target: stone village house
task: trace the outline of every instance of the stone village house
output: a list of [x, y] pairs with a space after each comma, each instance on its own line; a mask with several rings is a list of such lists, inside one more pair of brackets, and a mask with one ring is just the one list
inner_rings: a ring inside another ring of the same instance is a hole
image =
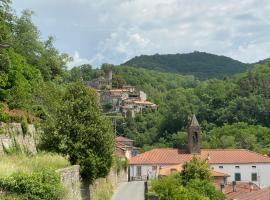
[[197, 156], [202, 159], [206, 159], [213, 175], [215, 184], [220, 186], [220, 184], [225, 185], [225, 189], [231, 185], [231, 183], [235, 181], [237, 185], [246, 184], [253, 185], [257, 188], [264, 188], [270, 186], [270, 157], [244, 149], [201, 149], [201, 128], [194, 114], [188, 132], [188, 149], [182, 149], [184, 150], [170, 148], [154, 149], [138, 155], [129, 159], [129, 174], [130, 180], [146, 180], [148, 175], [149, 179], [154, 179], [161, 175], [167, 175], [174, 171], [181, 171], [183, 164], [191, 160], [193, 156]]

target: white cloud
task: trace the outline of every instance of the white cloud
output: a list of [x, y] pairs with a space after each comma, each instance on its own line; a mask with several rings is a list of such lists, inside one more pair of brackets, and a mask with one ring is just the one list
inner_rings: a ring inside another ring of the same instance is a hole
[[91, 60], [85, 58], [81, 58], [79, 52], [77, 51], [76, 50], [72, 56], [73, 60], [72, 61], [68, 63], [68, 67], [70, 68], [81, 65], [86, 64], [92, 63], [91, 62]]
[[74, 49], [79, 49], [80, 55], [77, 60], [90, 61], [94, 66], [98, 66], [104, 62], [108, 62], [116, 64], [121, 63], [134, 56], [142, 54], [169, 53], [176, 53], [191, 52], [195, 50], [203, 51], [230, 56], [245, 62], [254, 62], [260, 59], [270, 56], [270, 49], [268, 41], [270, 41], [270, 4], [268, 0], [241, 0], [237, 1], [233, 0], [222, 1], [212, 0], [95, 0], [48, 0], [44, 1], [40, 0], [30, 0], [26, 1], [14, 0], [15, 6], [17, 10], [27, 7], [36, 11], [37, 15], [34, 19], [45, 36], [52, 34], [56, 36], [57, 40], [57, 45], [60, 49], [69, 53], [73, 54]]

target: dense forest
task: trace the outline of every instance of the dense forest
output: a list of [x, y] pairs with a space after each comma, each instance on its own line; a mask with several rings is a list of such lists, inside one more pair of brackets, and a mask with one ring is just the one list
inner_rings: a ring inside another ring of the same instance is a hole
[[218, 78], [222, 79], [228, 76], [238, 73], [246, 71], [251, 65], [240, 62], [241, 61], [234, 60], [228, 57], [211, 54], [208, 53], [195, 51], [196, 52], [184, 54], [175, 54], [161, 55], [157, 54], [153, 55], [145, 55], [137, 56], [131, 59], [122, 65], [138, 67], [166, 72], [177, 73], [187, 75], [193, 75], [201, 79]]
[[191, 76], [183, 76], [172, 74], [156, 72], [148, 70], [123, 66], [115, 67], [115, 73], [119, 76], [123, 77], [126, 83], [133, 84], [142, 89], [149, 94], [149, 98], [159, 105], [158, 111], [154, 113], [147, 113], [142, 115], [138, 115], [135, 119], [128, 119], [126, 123], [119, 123], [118, 132], [134, 139], [139, 146], [146, 150], [150, 148], [168, 146], [181, 148], [185, 148], [186, 144], [186, 132], [190, 116], [194, 113], [197, 115], [203, 129], [203, 148], [245, 148], [257, 151], [263, 153], [270, 154], [270, 127], [270, 62], [262, 65], [257, 65], [247, 72], [241, 73], [236, 75], [231, 78], [223, 80], [212, 79], [204, 81], [200, 81]]
[[[265, 64], [257, 65], [245, 72], [237, 74], [229, 78], [223, 80], [213, 79], [202, 81], [192, 76], [186, 76], [178, 74], [160, 72], [141, 68], [137, 68], [126, 66], [113, 66], [113, 82], [115, 87], [125, 84], [133, 85], [147, 93], [150, 100], [155, 102], [159, 106], [158, 111], [145, 113], [138, 115], [134, 118], [117, 118], [116, 129], [118, 134], [126, 136], [135, 140], [136, 144], [143, 151], [156, 147], [169, 147], [186, 148], [186, 131], [191, 115], [195, 113], [200, 122], [203, 129], [203, 148], [245, 148], [266, 154], [270, 154], [270, 93], [270, 63], [265, 62]], [[103, 74], [102, 69], [109, 67], [106, 63], [101, 70], [92, 69], [91, 66], [85, 65], [73, 68], [71, 71], [71, 79], [79, 79], [80, 74], [84, 74], [86, 80], [98, 74]]]

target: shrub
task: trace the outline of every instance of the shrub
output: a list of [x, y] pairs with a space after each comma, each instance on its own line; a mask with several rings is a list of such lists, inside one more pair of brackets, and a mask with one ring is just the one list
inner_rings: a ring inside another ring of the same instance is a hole
[[26, 135], [28, 127], [28, 124], [26, 119], [24, 118], [21, 123], [22, 130], [24, 135]]
[[196, 179], [192, 180], [188, 183], [187, 187], [190, 191], [197, 192], [202, 195], [209, 198], [211, 200], [220, 200], [225, 199], [224, 196], [224, 194], [219, 191], [218, 192], [213, 184], [213, 183], [206, 181], [208, 180], [203, 180]]
[[0, 189], [9, 193], [13, 195], [18, 195], [19, 199], [36, 200], [60, 200], [63, 195], [63, 188], [60, 182], [60, 177], [56, 172], [52, 171], [48, 171], [42, 170], [42, 171], [29, 174], [25, 173], [16, 173], [8, 177], [0, 179]]
[[126, 170], [128, 166], [128, 162], [127, 159], [123, 159], [116, 156], [114, 156], [113, 159], [113, 166], [116, 172], [118, 173], [122, 170]]
[[210, 182], [212, 180], [212, 176], [208, 167], [208, 165], [207, 161], [198, 159], [199, 158], [194, 157], [193, 158], [190, 162], [186, 163], [183, 167], [183, 171], [181, 172], [182, 182], [183, 185], [187, 185], [187, 183], [191, 180], [196, 179], [205, 180]]

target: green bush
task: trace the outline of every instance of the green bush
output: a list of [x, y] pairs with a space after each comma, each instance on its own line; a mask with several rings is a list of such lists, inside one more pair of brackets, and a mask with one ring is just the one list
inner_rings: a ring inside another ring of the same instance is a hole
[[8, 177], [0, 179], [0, 190], [6, 191], [9, 194], [17, 196], [21, 199], [34, 200], [61, 200], [63, 193], [63, 188], [60, 182], [59, 176], [56, 172], [52, 171], [47, 171], [43, 170], [43, 171], [31, 173], [32, 174], [22, 173], [16, 173]]
[[116, 172], [118, 173], [122, 170], [126, 170], [128, 166], [128, 162], [127, 159], [123, 159], [116, 156], [114, 156], [113, 159], [113, 166]]
[[24, 118], [21, 123], [22, 130], [24, 135], [26, 135], [27, 131], [28, 127], [27, 129], [28, 124], [26, 119]]

